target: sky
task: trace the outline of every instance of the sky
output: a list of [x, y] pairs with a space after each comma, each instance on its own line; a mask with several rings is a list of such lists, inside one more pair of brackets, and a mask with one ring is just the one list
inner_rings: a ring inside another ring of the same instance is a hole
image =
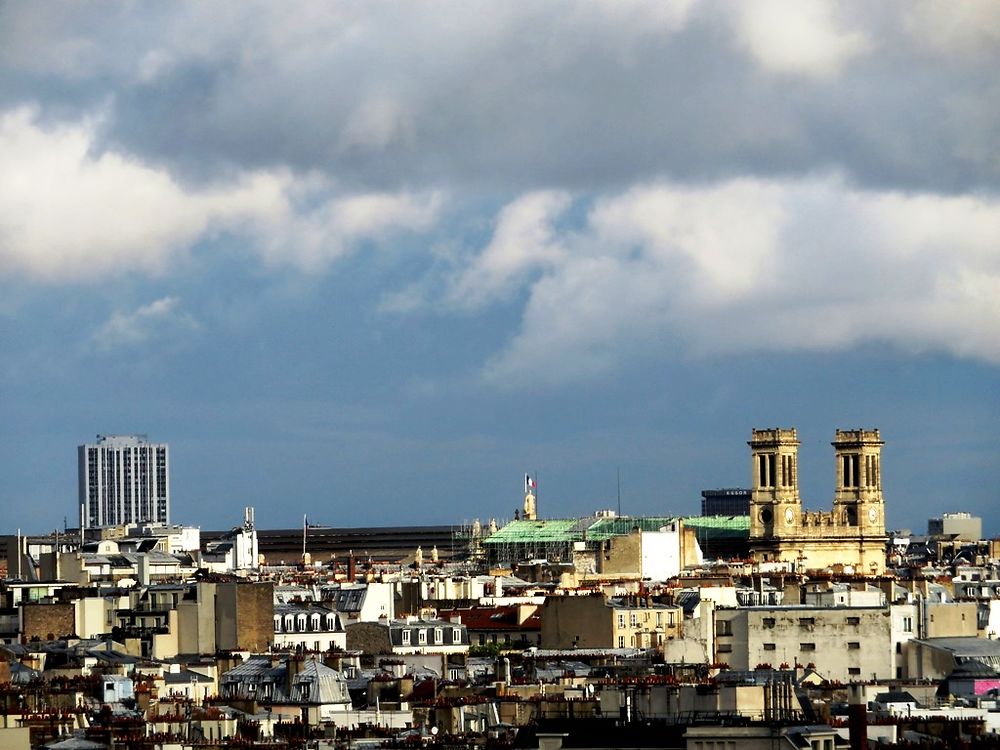
[[0, 3], [0, 533], [41, 532], [77, 522], [76, 447], [100, 434], [141, 433], [170, 445], [172, 520], [218, 530], [236, 524], [249, 504], [262, 528], [317, 523], [335, 526], [450, 524], [510, 519], [521, 503], [525, 471], [537, 477], [540, 516], [565, 518], [611, 507], [631, 515], [697, 513], [702, 488], [749, 486], [749, 435], [754, 427], [797, 427], [804, 506], [828, 510], [834, 492], [834, 430], [880, 428], [888, 525], [923, 532], [928, 517], [961, 510], [983, 516], [985, 533], [1000, 535], [1000, 76], [1000, 5], [991, 0], [783, 1], [295, 2], [230, 2]]

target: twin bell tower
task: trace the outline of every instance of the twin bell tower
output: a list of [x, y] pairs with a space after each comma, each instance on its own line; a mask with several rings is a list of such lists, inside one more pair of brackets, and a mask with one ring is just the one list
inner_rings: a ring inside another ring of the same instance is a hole
[[791, 562], [797, 570], [825, 569], [840, 566], [862, 575], [880, 575], [885, 569], [885, 518], [880, 469], [880, 454], [883, 443], [877, 429], [837, 430], [833, 443], [836, 472], [836, 484], [832, 511], [803, 511], [798, 482], [798, 440], [795, 428], [753, 429], [750, 443], [752, 462], [752, 490], [750, 510], [750, 549], [755, 562]]

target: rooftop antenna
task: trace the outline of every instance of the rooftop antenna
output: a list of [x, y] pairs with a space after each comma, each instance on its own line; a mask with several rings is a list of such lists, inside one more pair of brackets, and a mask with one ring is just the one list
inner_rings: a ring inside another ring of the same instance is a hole
[[307, 521], [307, 514], [304, 514], [303, 519], [303, 526], [302, 549], [302, 553], [303, 563], [305, 560], [306, 553], [307, 533], [308, 524]]

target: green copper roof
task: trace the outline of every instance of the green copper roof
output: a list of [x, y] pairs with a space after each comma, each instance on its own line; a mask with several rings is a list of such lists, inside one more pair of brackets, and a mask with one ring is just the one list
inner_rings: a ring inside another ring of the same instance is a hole
[[750, 517], [746, 514], [736, 516], [694, 516], [684, 518], [684, 523], [687, 528], [694, 529], [699, 539], [714, 538], [745, 538], [749, 536], [750, 524]]
[[617, 517], [613, 518], [598, 518], [587, 530], [587, 539], [602, 541], [614, 536], [629, 535], [636, 526], [642, 531], [657, 531], [661, 528], [677, 520], [677, 517]]
[[[570, 543], [578, 541], [602, 541], [615, 536], [627, 535], [636, 527], [644, 531], [655, 531], [677, 520], [677, 516], [654, 516], [650, 517], [633, 517], [561, 519], [516, 520], [509, 523], [483, 541], [484, 544], [537, 543]], [[692, 516], [682, 518], [685, 527], [694, 529], [700, 539], [748, 536], [749, 532], [749, 516]]]
[[584, 539], [581, 531], [576, 530], [580, 523], [579, 519], [546, 519], [542, 520], [516, 520], [509, 523], [483, 541], [487, 544], [520, 543], [570, 542]]

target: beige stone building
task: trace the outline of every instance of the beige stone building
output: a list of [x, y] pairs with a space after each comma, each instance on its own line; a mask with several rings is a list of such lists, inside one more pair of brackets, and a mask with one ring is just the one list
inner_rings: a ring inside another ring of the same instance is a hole
[[638, 596], [625, 599], [607, 599], [601, 594], [586, 596], [553, 596], [546, 599], [542, 611], [541, 647], [545, 649], [602, 648], [662, 648], [666, 642], [681, 637], [683, 616], [683, 610], [679, 606], [650, 603]]
[[906, 651], [908, 642], [918, 635], [918, 611], [915, 604], [869, 607], [840, 606], [836, 607], [774, 606], [715, 610], [715, 661], [726, 663], [736, 670], [754, 669], [757, 665], [768, 664], [773, 667], [814, 665], [824, 678], [845, 683], [876, 679], [898, 679], [906, 677]]
[[805, 511], [799, 492], [797, 454], [799, 443], [795, 429], [754, 429], [749, 443], [752, 457], [752, 479], [750, 545], [752, 557], [757, 562], [785, 562], [799, 570], [813, 570], [841, 566], [853, 573], [879, 575], [886, 569], [885, 509], [880, 472], [880, 451], [883, 443], [877, 430], [837, 430], [833, 443], [836, 469], [836, 484], [832, 511]]

